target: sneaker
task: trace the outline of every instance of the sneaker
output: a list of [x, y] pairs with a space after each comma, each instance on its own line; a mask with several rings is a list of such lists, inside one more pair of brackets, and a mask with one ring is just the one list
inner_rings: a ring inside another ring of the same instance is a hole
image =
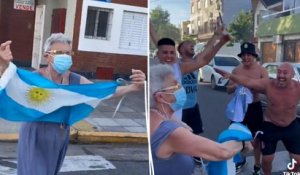
[[260, 166], [254, 165], [253, 175], [261, 175], [261, 166], [259, 165]]
[[236, 165], [236, 174], [240, 173], [245, 165], [246, 165], [247, 161], [246, 163], [246, 159], [244, 159], [244, 161], [236, 164], [235, 167]]

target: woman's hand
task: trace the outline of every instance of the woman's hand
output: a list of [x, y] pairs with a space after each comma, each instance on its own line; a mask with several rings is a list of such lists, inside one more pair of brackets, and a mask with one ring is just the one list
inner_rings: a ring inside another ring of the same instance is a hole
[[146, 78], [145, 74], [140, 70], [132, 69], [132, 75], [130, 76], [131, 82], [131, 83], [133, 90], [141, 90], [144, 86], [144, 85]]
[[1, 63], [5, 63], [4, 62], [8, 64], [12, 59], [13, 58], [10, 48], [10, 44], [13, 42], [11, 41], [6, 41], [6, 42], [1, 44], [0, 47], [0, 57]]
[[4, 71], [5, 71], [8, 66], [10, 61], [12, 61], [13, 57], [10, 49], [10, 44], [13, 42], [11, 41], [6, 41], [6, 42], [1, 44], [0, 47], [0, 77]]

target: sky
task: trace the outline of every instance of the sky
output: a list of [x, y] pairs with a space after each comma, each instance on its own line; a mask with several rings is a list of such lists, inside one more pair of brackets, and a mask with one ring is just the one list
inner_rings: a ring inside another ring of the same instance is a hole
[[150, 0], [150, 11], [158, 6], [161, 6], [163, 9], [168, 11], [170, 15], [170, 22], [175, 25], [178, 26], [182, 21], [189, 20], [190, 14], [190, 0]]

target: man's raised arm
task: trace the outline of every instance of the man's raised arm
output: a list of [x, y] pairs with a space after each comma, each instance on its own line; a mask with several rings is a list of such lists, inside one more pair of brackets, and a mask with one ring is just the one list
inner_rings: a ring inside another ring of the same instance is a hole
[[157, 44], [158, 44], [158, 40], [159, 40], [157, 35], [155, 31], [155, 29], [151, 21], [150, 22], [150, 28], [149, 33], [150, 31], [150, 37], [153, 43], [155, 44], [156, 48], [158, 47]]
[[250, 89], [252, 89], [256, 90], [260, 92], [264, 92], [267, 86], [269, 79], [263, 78], [265, 79], [253, 79], [246, 76], [234, 74], [232, 74], [228, 72], [224, 71], [220, 69], [214, 68], [215, 71], [224, 77], [224, 78], [229, 79], [234, 82], [238, 84], [240, 84]]
[[193, 62], [186, 62], [181, 64], [181, 70], [183, 74], [189, 73], [199, 69], [200, 68], [208, 64], [219, 50], [220, 50], [221, 47], [230, 40], [230, 38], [229, 34], [225, 31], [224, 26], [219, 26], [221, 27], [218, 27], [211, 39], [208, 42], [205, 47], [203, 51], [199, 53], [195, 56], [195, 61]]

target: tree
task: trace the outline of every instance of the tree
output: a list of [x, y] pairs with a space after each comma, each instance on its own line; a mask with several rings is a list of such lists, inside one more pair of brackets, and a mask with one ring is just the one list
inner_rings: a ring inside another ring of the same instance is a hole
[[[170, 38], [178, 42], [180, 41], [180, 32], [178, 28], [174, 25], [170, 23], [170, 18], [169, 20], [170, 15], [168, 11], [163, 9], [159, 6], [150, 11], [150, 20], [153, 25], [157, 35], [159, 38], [166, 37]], [[150, 50], [154, 50], [155, 48], [154, 44], [151, 41], [150, 43]]]
[[233, 38], [233, 42], [240, 42], [251, 41], [251, 40], [253, 36], [253, 17], [251, 12], [249, 12], [241, 11], [231, 24], [229, 24], [228, 31], [231, 35]]
[[170, 21], [169, 16], [170, 16], [168, 11], [167, 10], [163, 10], [161, 6], [156, 7], [155, 9], [151, 10], [150, 14], [150, 18], [153, 25], [156, 27], [162, 24], [166, 24], [171, 22]]

